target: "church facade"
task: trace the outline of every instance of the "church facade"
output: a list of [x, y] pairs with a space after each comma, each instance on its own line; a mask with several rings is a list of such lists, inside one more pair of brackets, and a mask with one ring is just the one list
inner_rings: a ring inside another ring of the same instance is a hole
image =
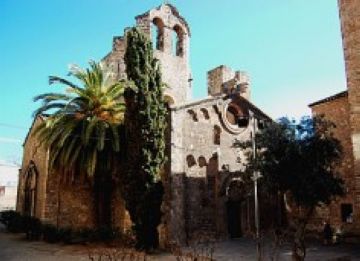
[[[257, 129], [259, 120], [272, 120], [250, 101], [250, 78], [244, 71], [234, 71], [229, 67], [222, 65], [208, 72], [208, 97], [197, 101], [191, 101], [192, 79], [189, 58], [191, 32], [188, 24], [175, 7], [169, 4], [164, 4], [136, 17], [136, 25], [153, 40], [154, 54], [160, 61], [164, 81], [167, 85], [164, 97], [169, 106], [169, 122], [166, 153], [169, 159], [162, 176], [165, 189], [162, 223], [159, 227], [161, 243], [174, 241], [184, 244], [202, 233], [218, 239], [241, 236], [254, 230], [254, 203], [252, 195], [243, 190], [242, 176], [245, 160], [244, 150], [232, 147], [235, 140], [249, 140]], [[91, 202], [92, 194], [90, 184], [76, 180], [63, 184], [55, 171], [48, 168], [49, 151], [45, 150], [31, 134], [34, 129], [44, 118], [40, 116], [35, 119], [24, 144], [24, 154], [22, 167], [20, 171], [17, 204], [17, 211], [40, 218], [44, 223], [49, 223], [59, 227], [90, 228], [95, 226], [95, 220]], [[111, 72], [114, 79], [126, 78], [124, 58], [126, 43], [124, 36], [113, 37], [112, 50], [102, 60], [103, 65]], [[115, 189], [112, 202], [113, 225], [123, 230], [129, 229], [131, 224], [119, 191]], [[244, 118], [248, 119], [247, 124], [239, 126], [238, 121]]]

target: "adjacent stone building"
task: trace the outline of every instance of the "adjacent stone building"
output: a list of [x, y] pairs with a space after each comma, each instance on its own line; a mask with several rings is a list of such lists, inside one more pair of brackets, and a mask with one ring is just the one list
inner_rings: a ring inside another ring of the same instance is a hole
[[[254, 228], [253, 197], [243, 188], [242, 173], [244, 166], [244, 151], [233, 147], [234, 139], [247, 140], [256, 131], [258, 120], [270, 120], [268, 116], [250, 102], [250, 83], [248, 75], [241, 71], [235, 71], [222, 65], [208, 72], [208, 97], [197, 101], [191, 101], [192, 78], [189, 62], [191, 28], [173, 5], [164, 4], [136, 17], [137, 26], [153, 40], [155, 56], [160, 60], [164, 82], [169, 86], [165, 90], [165, 98], [169, 106], [169, 123], [167, 147], [168, 160], [163, 177], [165, 188], [165, 194], [163, 207], [164, 215], [162, 224], [159, 228], [162, 244], [174, 240], [181, 243], [186, 243], [203, 233], [218, 238], [238, 237]], [[40, 115], [34, 122], [24, 143], [24, 157], [19, 179], [19, 193], [16, 210], [39, 218], [43, 221], [62, 227], [80, 228], [85, 227], [94, 227], [94, 212], [92, 208], [91, 185], [76, 180], [63, 184], [60, 180], [60, 176], [48, 167], [48, 153], [31, 134], [33, 130], [44, 118]], [[103, 58], [102, 62], [111, 72], [114, 79], [126, 78], [124, 56], [127, 42], [123, 36], [115, 36], [113, 40], [111, 52]], [[113, 200], [113, 225], [123, 229], [129, 228], [130, 222], [119, 192], [116, 190]], [[238, 122], [245, 119], [246, 125], [240, 128]]]
[[309, 105], [312, 110], [313, 114], [318, 115], [322, 114], [337, 125], [335, 132], [336, 137], [340, 140], [344, 151], [342, 163], [338, 170], [345, 182], [346, 190], [346, 196], [335, 201], [327, 208], [318, 209], [318, 215], [319, 221], [322, 219], [329, 219], [332, 225], [348, 232], [360, 234], [360, 76], [360, 0], [338, 0], [343, 43], [347, 82], [347, 90], [313, 103]]

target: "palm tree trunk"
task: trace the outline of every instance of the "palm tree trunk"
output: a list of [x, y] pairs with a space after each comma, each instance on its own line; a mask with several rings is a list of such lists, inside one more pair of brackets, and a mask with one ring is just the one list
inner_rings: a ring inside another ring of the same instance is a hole
[[112, 192], [113, 188], [112, 187], [111, 175], [107, 173], [100, 173], [96, 172], [94, 179], [94, 205], [96, 222], [97, 228], [112, 228], [112, 205], [111, 207]]

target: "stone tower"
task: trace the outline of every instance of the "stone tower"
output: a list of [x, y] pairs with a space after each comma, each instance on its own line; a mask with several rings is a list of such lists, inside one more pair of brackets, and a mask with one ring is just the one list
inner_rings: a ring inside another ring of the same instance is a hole
[[[360, 0], [338, 0], [340, 15], [342, 34], [344, 51], [346, 72], [347, 79], [348, 97], [350, 108], [350, 117], [351, 135], [353, 148], [354, 162], [354, 178], [355, 176], [354, 184], [356, 187], [357, 193], [355, 201], [356, 203], [357, 209], [360, 209]], [[360, 217], [360, 213], [354, 213], [359, 219]]]
[[237, 93], [248, 100], [250, 100], [250, 81], [249, 77], [247, 73], [243, 71], [234, 71], [230, 68], [226, 66], [222, 65], [216, 68], [209, 71], [207, 75], [208, 81], [208, 96], [215, 96], [223, 94], [232, 94]]
[[143, 30], [152, 39], [156, 58], [160, 59], [162, 70], [163, 80], [168, 86], [165, 90], [165, 99], [171, 104], [181, 105], [191, 98], [191, 73], [189, 65], [189, 46], [190, 30], [188, 25], [184, 18], [181, 16], [175, 7], [169, 4], [164, 4], [156, 8], [151, 10], [143, 14], [136, 17], [137, 26]]
[[[169, 105], [180, 105], [190, 100], [191, 96], [191, 73], [189, 63], [189, 46], [190, 30], [186, 21], [179, 13], [175, 7], [169, 4], [164, 4], [160, 6], [136, 17], [137, 27], [141, 29], [153, 42], [155, 57], [160, 61], [163, 80], [167, 85], [164, 91], [165, 99]], [[126, 78], [124, 56], [126, 49], [126, 42], [124, 36], [115, 36], [113, 39], [112, 51], [102, 59], [102, 62], [112, 74], [114, 79], [121, 79]]]

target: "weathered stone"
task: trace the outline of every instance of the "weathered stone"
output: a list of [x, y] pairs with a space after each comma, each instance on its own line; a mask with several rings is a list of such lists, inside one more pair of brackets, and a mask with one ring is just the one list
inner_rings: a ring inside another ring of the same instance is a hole
[[[190, 28], [173, 5], [164, 4], [136, 17], [137, 26], [150, 37], [156, 33], [155, 54], [161, 64], [163, 80], [168, 86], [165, 90], [165, 98], [170, 107], [169, 112], [166, 153], [169, 160], [161, 175], [165, 189], [164, 202], [162, 206], [163, 216], [159, 231], [162, 246], [166, 247], [172, 241], [182, 244], [197, 239], [204, 234], [208, 237], [225, 238], [229, 237], [228, 230], [232, 229], [228, 222], [230, 217], [243, 232], [250, 232], [253, 228], [253, 201], [250, 194], [241, 195], [237, 198], [229, 198], [233, 194], [231, 187], [242, 188], [241, 172], [244, 168], [244, 152], [233, 147], [234, 139], [247, 140], [254, 131], [252, 122], [256, 119], [250, 119], [247, 126], [238, 127], [238, 118], [249, 117], [251, 111], [259, 119], [269, 120], [269, 117], [250, 102], [249, 78], [245, 72], [234, 72], [229, 68], [221, 66], [208, 73], [209, 87], [209, 97], [195, 102], [190, 102], [191, 84], [191, 73], [189, 64]], [[95, 223], [93, 207], [92, 188], [88, 185], [75, 184], [71, 186], [65, 186], [59, 182], [59, 175], [47, 169], [48, 156], [46, 151], [33, 152], [38, 141], [31, 135], [31, 128], [29, 137], [25, 142], [23, 169], [25, 173], [32, 159], [38, 170], [38, 188], [35, 202], [37, 211], [35, 215], [44, 221], [63, 227], [94, 227]], [[113, 37], [112, 51], [102, 61], [115, 79], [126, 79], [124, 57], [126, 42], [123, 36]], [[119, 191], [115, 191], [112, 203], [113, 217], [113, 224], [123, 230], [129, 229], [131, 224]], [[20, 194], [18, 205], [18, 211], [22, 212], [24, 197]], [[234, 201], [236, 206], [230, 214], [228, 201]], [[23, 191], [25, 182], [23, 178], [19, 186], [19, 191]], [[178, 35], [174, 39], [173, 34]]]
[[[347, 81], [347, 91], [335, 95], [314, 103], [310, 105], [313, 114], [324, 114], [326, 118], [334, 122], [337, 126], [335, 133], [336, 137], [340, 140], [343, 148], [343, 156], [341, 166], [338, 167], [339, 174], [345, 183], [346, 189], [346, 193], [345, 197], [337, 199], [327, 208], [326, 207], [318, 208], [317, 215], [314, 219], [312, 224], [314, 228], [321, 229], [321, 220], [328, 219], [337, 229], [347, 230], [353, 233], [360, 233], [360, 196], [360, 156], [360, 76], [360, 10], [360, 0], [338, 0], [339, 9], [343, 42], [344, 53]], [[352, 217], [347, 220], [344, 220], [342, 208], [346, 205], [352, 207]]]

